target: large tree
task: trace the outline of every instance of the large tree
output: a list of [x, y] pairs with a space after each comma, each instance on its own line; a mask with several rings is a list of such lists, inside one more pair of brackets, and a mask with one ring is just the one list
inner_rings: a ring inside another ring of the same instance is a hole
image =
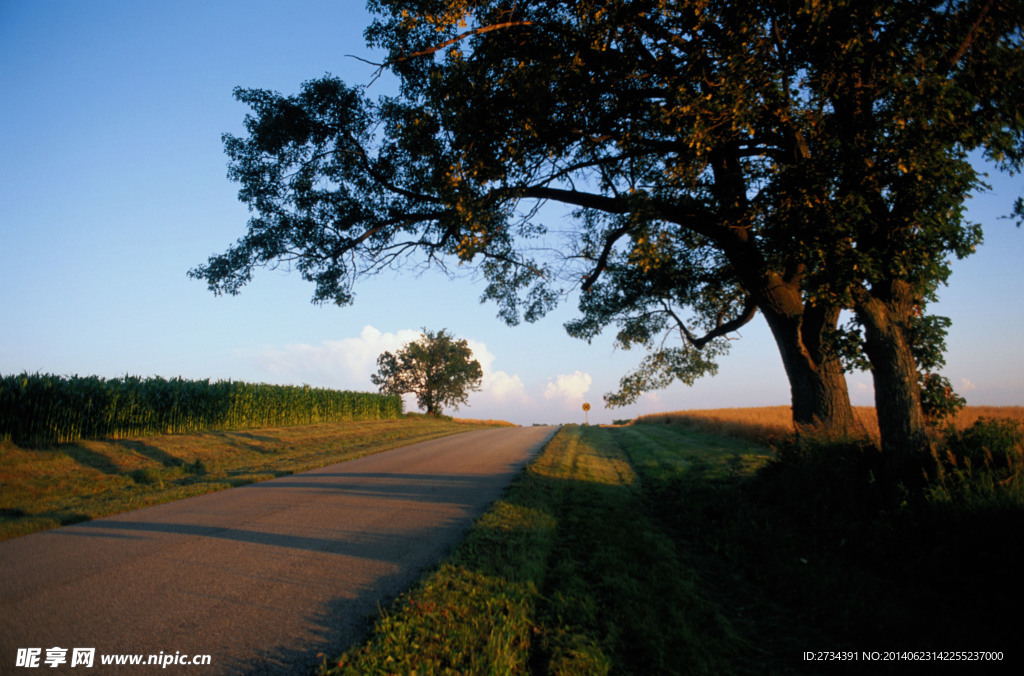
[[457, 340], [445, 330], [434, 332], [424, 329], [421, 338], [407, 344], [396, 353], [384, 352], [378, 358], [378, 371], [371, 376], [371, 381], [385, 394], [400, 394], [412, 393], [416, 395], [418, 404], [428, 415], [440, 416], [444, 406], [458, 406], [466, 403], [470, 392], [479, 390], [482, 377], [482, 368], [464, 339]]
[[[368, 41], [388, 52], [383, 68], [400, 77], [401, 95], [371, 101], [362, 90], [329, 77], [307, 82], [296, 97], [240, 88], [235, 95], [252, 107], [247, 138], [225, 137], [233, 177], [243, 185], [239, 196], [257, 212], [239, 243], [192, 272], [218, 291], [237, 292], [257, 267], [290, 259], [317, 288], [314, 300], [348, 303], [356, 277], [405, 260], [408, 253], [475, 263], [489, 281], [485, 292], [509, 323], [540, 317], [570, 290], [579, 289], [581, 317], [566, 328], [587, 339], [614, 323], [621, 346], [644, 345], [650, 355], [608, 400], [623, 403], [647, 389], [712, 372], [727, 336], [761, 312], [773, 332], [790, 384], [796, 429], [843, 435], [857, 430], [844, 382], [840, 345], [862, 347], [897, 424], [883, 424], [884, 443], [894, 449], [918, 442], [917, 366], [912, 355], [915, 322], [948, 270], [947, 258], [968, 253], [979, 233], [962, 222], [962, 200], [979, 182], [963, 153], [983, 146], [1011, 168], [1020, 165], [1020, 0], [943, 2], [630, 1], [380, 0], [369, 4], [382, 17], [367, 30]], [[536, 208], [547, 201], [575, 207], [566, 241], [553, 245]], [[855, 309], [855, 325], [844, 334], [837, 325], [842, 310]], [[1014, 80], [998, 88], [991, 80], [996, 72]], [[670, 328], [680, 342], [665, 342]]]
[[874, 378], [876, 403], [884, 448], [895, 452], [925, 448], [925, 421], [920, 384], [945, 382], [928, 371], [941, 365], [946, 319], [927, 316], [926, 309], [950, 274], [950, 258], [968, 256], [982, 240], [981, 226], [964, 221], [964, 203], [973, 191], [984, 188], [983, 177], [969, 159], [971, 151], [980, 150], [1004, 170], [1020, 171], [1024, 144], [1024, 54], [1022, 50], [1023, 3], [1011, 1], [882, 2], [876, 1], [843, 3], [842, 11], [809, 18], [801, 61], [810, 81], [808, 142], [815, 151], [807, 164], [827, 212], [825, 234], [802, 233], [825, 254], [811, 287], [856, 312], [852, 329], [859, 337]]

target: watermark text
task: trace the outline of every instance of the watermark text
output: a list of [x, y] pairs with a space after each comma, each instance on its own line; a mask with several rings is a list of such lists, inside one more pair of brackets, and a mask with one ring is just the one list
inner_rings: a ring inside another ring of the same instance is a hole
[[211, 664], [211, 655], [198, 655], [182, 654], [180, 650], [173, 653], [161, 651], [156, 654], [97, 654], [96, 648], [65, 648], [56, 646], [49, 648], [18, 648], [14, 667], [27, 669], [64, 667], [89, 669], [98, 666], [125, 665], [158, 666], [165, 669], [171, 666], [202, 666]]

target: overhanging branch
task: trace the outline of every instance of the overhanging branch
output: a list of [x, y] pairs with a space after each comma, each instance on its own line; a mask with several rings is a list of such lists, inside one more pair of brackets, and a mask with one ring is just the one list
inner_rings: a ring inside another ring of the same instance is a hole
[[445, 41], [435, 46], [400, 57], [392, 60], [392, 63], [397, 63], [421, 56], [426, 56], [437, 52], [470, 36], [483, 34], [494, 31], [504, 29], [523, 26], [531, 26], [535, 23], [531, 21], [510, 21], [476, 28], [464, 32], [455, 37]]
[[680, 331], [691, 345], [697, 349], [703, 348], [707, 343], [716, 338], [722, 337], [737, 330], [752, 320], [756, 315], [758, 307], [756, 302], [751, 297], [747, 297], [743, 308], [738, 316], [731, 320], [724, 321], [724, 314], [719, 316], [718, 323], [715, 328], [700, 338], [695, 337], [682, 320], [672, 309], [667, 301], [661, 300], [664, 311], [676, 322]]
[[584, 278], [581, 289], [585, 292], [589, 291], [594, 284], [606, 268], [608, 259], [615, 244], [621, 237], [628, 233], [628, 229], [625, 225], [611, 231], [606, 237], [605, 244], [591, 273]]

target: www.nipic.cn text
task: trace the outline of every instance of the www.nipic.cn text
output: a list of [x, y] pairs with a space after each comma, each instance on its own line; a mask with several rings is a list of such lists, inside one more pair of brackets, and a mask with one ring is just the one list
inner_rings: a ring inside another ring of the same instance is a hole
[[54, 668], [63, 666], [89, 668], [96, 666], [125, 665], [141, 665], [167, 667], [178, 666], [211, 665], [211, 655], [187, 655], [177, 651], [173, 654], [162, 651], [158, 654], [101, 654], [97, 657], [96, 648], [70, 648], [55, 647], [46, 649], [40, 648], [18, 648], [15, 667], [26, 668]]

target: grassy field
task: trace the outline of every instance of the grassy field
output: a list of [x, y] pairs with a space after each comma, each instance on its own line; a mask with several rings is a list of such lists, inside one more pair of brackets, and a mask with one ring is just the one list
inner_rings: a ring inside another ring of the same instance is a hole
[[8, 441], [0, 443], [0, 540], [58, 526], [285, 475], [495, 423], [408, 416], [400, 419], [322, 424], [252, 430], [152, 436], [111, 440], [86, 440], [43, 448], [22, 448]]
[[[1024, 599], [1019, 583], [1024, 485], [1018, 478], [986, 490], [971, 504], [938, 491], [894, 504], [875, 495], [870, 479], [859, 475], [850, 451], [831, 449], [833, 456], [816, 460], [776, 457], [764, 446], [669, 425], [639, 424], [615, 428], [566, 427], [559, 433], [438, 569], [384, 612], [368, 642], [338, 657], [325, 657], [322, 674], [409, 673], [515, 674], [754, 674], [909, 673], [907, 661], [864, 663], [864, 653], [895, 651], [996, 651], [1004, 661], [955, 665], [961, 674], [1019, 663], [1015, 617]], [[805, 661], [804, 652], [838, 651], [858, 659], [825, 663]]]

